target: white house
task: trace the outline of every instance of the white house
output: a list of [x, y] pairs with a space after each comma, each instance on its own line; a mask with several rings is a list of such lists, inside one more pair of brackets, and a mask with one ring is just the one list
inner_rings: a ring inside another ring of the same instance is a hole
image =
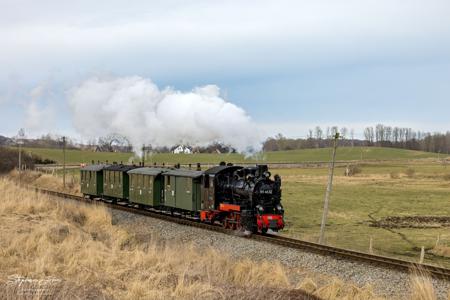
[[180, 145], [176, 147], [171, 151], [175, 154], [179, 154], [181, 153], [188, 154], [192, 154], [192, 149], [189, 147], [182, 145]]

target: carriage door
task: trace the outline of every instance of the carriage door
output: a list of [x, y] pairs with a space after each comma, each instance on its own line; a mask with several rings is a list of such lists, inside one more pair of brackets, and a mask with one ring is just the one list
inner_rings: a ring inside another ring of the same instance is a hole
[[175, 207], [175, 203], [176, 183], [175, 176], [165, 176], [166, 182], [165, 181], [166, 186], [164, 196], [165, 202], [165, 206], [174, 207]]

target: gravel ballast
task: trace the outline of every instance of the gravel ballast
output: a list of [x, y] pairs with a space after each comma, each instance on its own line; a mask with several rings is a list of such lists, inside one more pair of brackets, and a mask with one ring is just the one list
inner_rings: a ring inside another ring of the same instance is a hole
[[[178, 224], [149, 217], [113, 210], [113, 221], [115, 225], [123, 227], [130, 232], [145, 236], [157, 235], [162, 239], [168, 241], [175, 241], [183, 243], [191, 243], [200, 247], [212, 247], [235, 258], [248, 258], [254, 260], [278, 261], [288, 268], [302, 270], [302, 272], [291, 272], [287, 274], [291, 282], [295, 285], [309, 274], [321, 274], [338, 278], [346, 282], [350, 282], [360, 287], [371, 285], [376, 293], [389, 299], [410, 299], [410, 275], [404, 272], [355, 261], [312, 253], [302, 250], [289, 248], [245, 238]], [[450, 281], [437, 279], [433, 279], [433, 285], [439, 299], [446, 299], [450, 288]]]

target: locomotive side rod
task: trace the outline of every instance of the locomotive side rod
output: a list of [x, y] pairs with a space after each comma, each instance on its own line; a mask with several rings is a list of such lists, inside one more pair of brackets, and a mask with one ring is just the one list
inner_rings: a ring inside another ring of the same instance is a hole
[[[255, 240], [274, 244], [290, 248], [305, 250], [323, 255], [339, 257], [345, 259], [353, 261], [359, 261], [375, 265], [407, 272], [418, 269], [427, 272], [434, 277], [450, 280], [450, 269], [428, 264], [420, 264], [395, 258], [377, 255], [324, 245], [316, 243], [269, 234], [264, 235], [260, 234], [253, 234], [249, 236], [241, 235], [241, 237], [254, 239]], [[151, 217], [175, 223], [182, 225], [191, 226], [230, 235], [237, 236], [234, 230], [225, 229], [221, 226], [217, 225], [203, 223], [192, 219], [177, 217], [153, 210], [141, 209], [133, 205], [125, 205], [110, 203], [103, 201], [101, 202], [80, 196], [34, 187], [29, 187], [37, 192], [65, 199], [73, 200], [93, 205], [100, 204], [107, 207], [113, 209]]]

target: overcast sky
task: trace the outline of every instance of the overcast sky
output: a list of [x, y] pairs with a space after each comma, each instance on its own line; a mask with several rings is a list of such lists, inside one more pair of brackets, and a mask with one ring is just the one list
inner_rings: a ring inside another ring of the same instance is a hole
[[305, 136], [308, 129], [316, 125], [345, 125], [361, 133], [364, 126], [379, 123], [408, 126], [422, 130], [450, 130], [450, 0], [399, 0], [229, 1], [38, 1], [0, 1], [0, 134], [13, 135], [23, 126], [29, 135], [48, 132], [77, 135], [68, 103], [67, 92], [93, 76], [125, 77], [136, 76], [151, 80], [162, 89], [168, 86], [180, 91], [189, 91], [198, 86], [218, 85], [224, 98], [244, 109], [254, 122], [270, 134], [281, 132], [289, 136]]

